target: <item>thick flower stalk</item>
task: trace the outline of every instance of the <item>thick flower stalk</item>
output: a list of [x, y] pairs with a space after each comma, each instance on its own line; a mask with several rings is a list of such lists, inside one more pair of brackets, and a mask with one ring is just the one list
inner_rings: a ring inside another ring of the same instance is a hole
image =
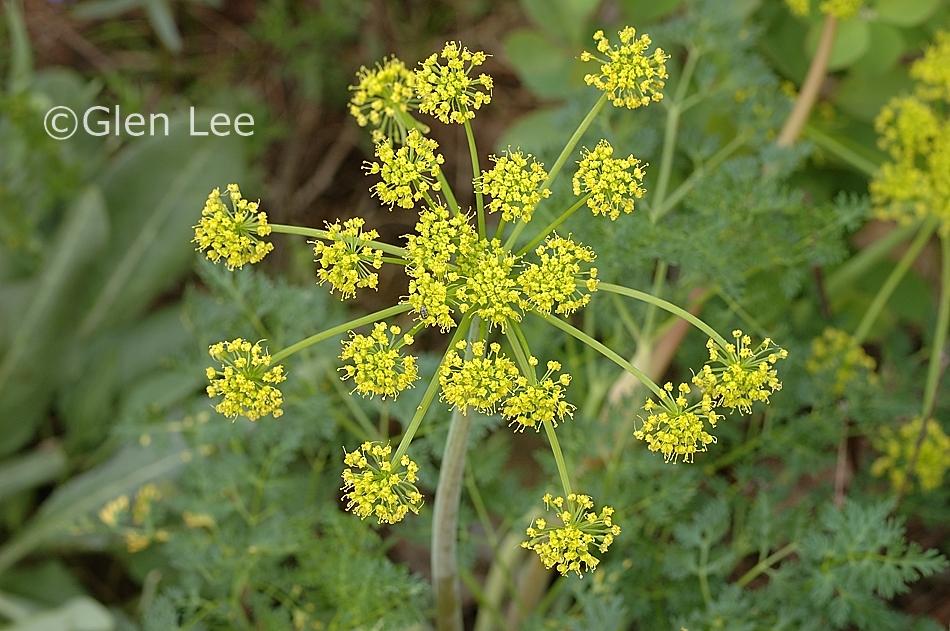
[[776, 361], [787, 358], [787, 352], [774, 344], [768, 337], [755, 349], [750, 348], [751, 338], [738, 329], [732, 333], [736, 342], [723, 345], [712, 337], [707, 343], [709, 361], [698, 374], [694, 375], [693, 382], [718, 406], [749, 413], [755, 401], [768, 402], [771, 393], [781, 389], [781, 383], [774, 368]]
[[[522, 287], [524, 297], [522, 308], [526, 310], [532, 308], [540, 313], [547, 314], [553, 311], [559, 314], [568, 315], [588, 304], [591, 298], [590, 293], [597, 291], [597, 269], [592, 267], [582, 272], [581, 263], [591, 263], [596, 257], [592, 249], [576, 244], [568, 238], [562, 238], [555, 235], [548, 238], [543, 245], [538, 246], [535, 252], [541, 263], [530, 263], [519, 276], [518, 282]], [[587, 276], [582, 285], [589, 293], [581, 293], [578, 281]]]
[[282, 365], [271, 367], [272, 357], [264, 351], [259, 343], [252, 344], [248, 341], [239, 338], [229, 342], [221, 342], [211, 346], [209, 352], [212, 358], [221, 364], [221, 369], [207, 368], [206, 374], [211, 383], [206, 389], [210, 397], [224, 396], [223, 400], [214, 407], [216, 411], [229, 418], [244, 416], [252, 422], [271, 413], [276, 418], [282, 415], [281, 405], [283, 401], [282, 394], [276, 385], [287, 380]]
[[237, 184], [229, 184], [227, 196], [231, 203], [231, 208], [222, 201], [223, 196], [217, 188], [210, 193], [206, 201], [199, 224], [193, 227], [195, 231], [193, 242], [198, 243], [198, 251], [206, 251], [207, 258], [214, 262], [223, 259], [228, 269], [241, 268], [244, 264], [261, 262], [264, 256], [273, 250], [274, 245], [259, 238], [271, 234], [271, 228], [268, 224], [266, 213], [258, 211], [258, 203], [249, 201], [242, 197]]
[[350, 101], [349, 110], [361, 127], [369, 125], [374, 126], [373, 135], [374, 141], [380, 142], [385, 138], [390, 138], [401, 144], [405, 143], [407, 128], [405, 115], [418, 108], [418, 98], [415, 92], [415, 75], [399, 60], [393, 57], [376, 64], [375, 69], [361, 68], [357, 75], [359, 81], [357, 85], [349, 87], [354, 93]]
[[918, 439], [923, 429], [924, 433], [915, 462], [914, 471], [922, 491], [926, 492], [934, 490], [941, 486], [947, 470], [950, 466], [950, 440], [936, 419], [930, 419], [924, 431], [922, 417], [917, 417], [897, 428], [883, 427], [878, 435], [872, 441], [873, 447], [883, 454], [872, 464], [871, 473], [876, 476], [887, 475], [895, 492], [899, 492], [904, 487]]
[[584, 148], [578, 169], [573, 178], [573, 190], [575, 195], [589, 193], [587, 205], [595, 215], [609, 216], [612, 221], [617, 219], [621, 212], [630, 214], [634, 209], [634, 200], [642, 197], [645, 191], [641, 185], [644, 173], [639, 160], [630, 155], [626, 158], [612, 158], [614, 148], [605, 140], [601, 140], [592, 152]]
[[474, 186], [484, 194], [493, 197], [486, 207], [490, 213], [500, 212], [503, 220], [509, 222], [520, 219], [526, 222], [530, 221], [534, 209], [541, 200], [550, 196], [550, 189], [539, 190], [540, 184], [545, 181], [548, 175], [542, 164], [533, 159], [531, 154], [524, 155], [521, 151], [509, 152], [504, 156], [490, 156], [495, 166], [474, 180]]
[[604, 506], [598, 515], [594, 510], [594, 503], [588, 495], [567, 494], [567, 500], [547, 494], [542, 498], [547, 510], [553, 509], [561, 525], [550, 524], [543, 518], [536, 519], [533, 526], [527, 528], [528, 541], [522, 543], [522, 547], [536, 552], [545, 566], [550, 569], [554, 567], [564, 576], [573, 571], [581, 578], [584, 572], [593, 571], [600, 562], [591, 551], [606, 552], [616, 536], [621, 532], [620, 527], [612, 522], [613, 507]]
[[428, 196], [430, 191], [437, 191], [441, 189], [441, 183], [436, 181], [440, 173], [440, 166], [444, 161], [443, 155], [434, 153], [439, 144], [434, 140], [426, 138], [415, 128], [407, 133], [404, 146], [395, 149], [387, 139], [380, 141], [376, 146], [375, 152], [380, 162], [367, 163], [364, 167], [368, 174], [380, 176], [382, 180], [371, 189], [376, 196], [391, 209], [395, 205], [412, 210], [416, 202]]
[[[420, 100], [419, 111], [429, 114], [446, 124], [451, 123], [463, 124], [475, 117], [474, 111], [491, 102], [492, 78], [485, 74], [471, 78], [472, 70], [485, 62], [487, 55], [483, 52], [472, 52], [458, 42], [447, 42], [440, 54], [433, 54], [419, 64], [419, 68], [415, 71], [416, 91]], [[439, 64], [440, 58], [446, 63]]]
[[[448, 350], [439, 374], [443, 400], [464, 414], [471, 407], [481, 412], [493, 413], [497, 404], [506, 398], [516, 387], [519, 372], [514, 362], [500, 352], [502, 347], [497, 343], [487, 344], [481, 340], [469, 344], [460, 340], [455, 349]], [[465, 358], [464, 354], [467, 348], [471, 350], [469, 357]]]
[[342, 228], [338, 221], [332, 224], [326, 223], [329, 243], [319, 240], [314, 242], [314, 253], [320, 266], [317, 272], [318, 284], [329, 282], [332, 290], [340, 291], [342, 299], [355, 296], [357, 288], [367, 287], [376, 289], [378, 284], [378, 274], [369, 270], [382, 267], [383, 252], [366, 245], [366, 241], [377, 239], [379, 235], [375, 230], [362, 231], [365, 220], [361, 218], [354, 218], [344, 222]]
[[365, 396], [373, 397], [378, 394], [384, 399], [387, 397], [396, 398], [400, 392], [410, 387], [419, 377], [415, 357], [401, 354], [399, 348], [404, 345], [410, 345], [414, 342], [411, 335], [405, 333], [400, 340], [401, 329], [394, 325], [389, 327], [384, 323], [376, 323], [372, 332], [368, 337], [351, 332], [351, 339], [343, 342], [343, 349], [340, 357], [344, 362], [353, 361], [340, 369], [344, 374], [343, 379], [353, 379], [355, 386], [354, 390]]
[[721, 417], [715, 412], [714, 403], [707, 393], [703, 395], [700, 402], [690, 405], [686, 396], [690, 391], [689, 384], [681, 383], [674, 395], [672, 383], [666, 383], [658, 397], [658, 402], [648, 397], [644, 407], [648, 414], [647, 419], [641, 419], [643, 425], [633, 433], [635, 437], [646, 442], [650, 451], [659, 452], [663, 455], [666, 462], [676, 462], [681, 458], [686, 462], [692, 462], [695, 452], [705, 452], [709, 444], [716, 442], [716, 437], [706, 432], [706, 423], [713, 428]]
[[[510, 420], [509, 426], [515, 426], [517, 431], [522, 432], [529, 427], [539, 431], [544, 422], [551, 422], [555, 426], [566, 417], [572, 417], [575, 407], [563, 400], [567, 388], [572, 378], [566, 372], [555, 379], [551, 375], [561, 370], [561, 363], [550, 360], [547, 364], [547, 371], [539, 382], [532, 383], [524, 376], [518, 376], [514, 393], [505, 401], [501, 411], [502, 416]], [[533, 370], [539, 361], [531, 356], [528, 361]]]
[[670, 57], [660, 48], [656, 48], [652, 54], [646, 52], [652, 43], [651, 39], [645, 34], [637, 38], [635, 28], [627, 27], [619, 33], [621, 46], [612, 46], [602, 31], [597, 31], [593, 37], [599, 53], [607, 57], [604, 58], [586, 51], [581, 54], [581, 61], [595, 60], [601, 64], [600, 72], [585, 75], [585, 82], [603, 91], [614, 106], [634, 109], [662, 99], [662, 90], [668, 77], [665, 63]]
[[423, 497], [416, 486], [418, 466], [405, 455], [400, 456], [398, 464], [390, 459], [392, 446], [373, 442], [364, 442], [359, 449], [345, 454], [344, 461], [348, 468], [342, 472], [344, 497], [348, 501], [347, 509], [363, 519], [369, 516], [375, 516], [380, 524], [393, 524], [402, 520], [410, 510], [417, 515], [423, 503]]

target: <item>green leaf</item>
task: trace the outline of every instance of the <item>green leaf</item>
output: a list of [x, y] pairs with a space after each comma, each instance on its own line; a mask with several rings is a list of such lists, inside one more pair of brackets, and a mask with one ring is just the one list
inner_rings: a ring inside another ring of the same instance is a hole
[[877, 18], [885, 23], [903, 27], [915, 26], [921, 24], [934, 13], [940, 4], [940, 0], [878, 0], [874, 4]]
[[589, 34], [587, 24], [591, 16], [599, 5], [601, 0], [521, 0], [521, 5], [526, 14], [540, 29], [574, 47], [578, 47], [582, 45]]
[[109, 610], [93, 599], [85, 596], [79, 596], [71, 599], [56, 609], [30, 615], [4, 628], [4, 631], [112, 631], [115, 627], [115, 620]]
[[148, 18], [157, 35], [167, 49], [176, 53], [181, 52], [183, 45], [180, 35], [169, 6], [166, 0], [144, 0], [144, 4]]
[[619, 4], [624, 13], [627, 23], [634, 24], [642, 24], [642, 23], [655, 20], [673, 12], [683, 3], [683, 0], [620, 0]]
[[876, 22], [872, 22], [868, 24], [870, 39], [870, 43], [865, 54], [851, 66], [851, 72], [867, 76], [873, 76], [882, 74], [893, 68], [898, 62], [905, 48], [905, 42], [900, 30], [887, 24]]
[[0, 549], [0, 574], [35, 549], [54, 538], [71, 524], [76, 519], [100, 508], [120, 495], [130, 492], [148, 481], [169, 475], [184, 463], [184, 448], [177, 447], [169, 453], [154, 448], [127, 448], [121, 451], [108, 462], [71, 479], [68, 483], [58, 488], [40, 508], [36, 515], [9, 541]]
[[865, 77], [855, 74], [851, 74], [842, 81], [834, 97], [835, 103], [848, 113], [863, 121], [872, 122], [886, 103], [894, 96], [913, 89], [913, 83], [905, 69], [901, 66], [897, 66], [890, 71], [874, 77]]
[[[193, 226], [197, 221], [204, 201], [211, 190], [242, 179], [245, 172], [242, 142], [236, 137], [190, 136], [187, 116], [171, 123], [169, 137], [155, 136], [131, 147], [106, 172], [100, 180], [113, 220], [116, 237], [101, 262], [98, 275], [90, 281], [91, 305], [79, 328], [80, 337], [86, 337], [106, 325], [131, 320], [193, 265]], [[196, 130], [208, 128], [209, 112], [196, 113]]]
[[519, 78], [537, 97], [549, 99], [563, 98], [571, 92], [571, 81], [572, 67], [576, 61], [566, 49], [556, 44], [536, 31], [529, 29], [516, 29], [505, 40], [505, 51], [507, 58], [518, 74]]
[[570, 133], [557, 133], [553, 130], [561, 130], [562, 126], [553, 122], [564, 115], [562, 108], [550, 108], [548, 109], [538, 109], [515, 120], [508, 128], [497, 144], [498, 151], [508, 147], [519, 147], [523, 150], [538, 155], [543, 152], [554, 153], [564, 145]]
[[[834, 43], [829, 61], [829, 70], [833, 71], [847, 68], [860, 59], [868, 51], [870, 44], [870, 30], [867, 22], [858, 17], [839, 21]], [[809, 57], [813, 57], [818, 46], [823, 26], [823, 21], [812, 21], [806, 40], [806, 50]]]
[[0, 463], [0, 500], [22, 490], [31, 488], [56, 479], [62, 474], [66, 466], [66, 454], [57, 443], [49, 447], [41, 447], [29, 454]]

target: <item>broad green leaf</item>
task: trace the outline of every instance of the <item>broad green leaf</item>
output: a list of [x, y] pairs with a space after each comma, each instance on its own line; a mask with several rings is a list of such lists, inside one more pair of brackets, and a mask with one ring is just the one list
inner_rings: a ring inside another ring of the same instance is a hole
[[620, 0], [620, 4], [627, 22], [634, 25], [643, 23], [648, 21], [652, 21], [671, 13], [679, 7], [683, 2], [683, 0]]
[[872, 122], [886, 103], [894, 96], [906, 91], [910, 92], [913, 88], [913, 84], [906, 70], [900, 65], [890, 71], [878, 76], [866, 77], [851, 74], [841, 82], [834, 96], [835, 103], [844, 110], [857, 118], [866, 122]]
[[144, 4], [149, 21], [159, 38], [168, 50], [177, 53], [181, 51], [183, 45], [174, 17], [168, 4], [167, 0], [144, 0]]
[[537, 155], [546, 150], [551, 150], [555, 151], [564, 146], [570, 132], [560, 135], [551, 131], [561, 127], [553, 123], [557, 117], [563, 116], [562, 108], [551, 108], [549, 109], [538, 109], [515, 120], [508, 128], [497, 144], [498, 150], [501, 151], [510, 146], [514, 148], [519, 147], [524, 151], [533, 153]]
[[81, 583], [68, 567], [59, 561], [53, 559], [19, 568], [11, 569], [0, 578], [0, 587], [7, 596], [21, 602], [28, 613], [34, 613], [43, 609], [60, 606], [73, 597], [89, 595]]
[[8, 460], [0, 463], [0, 501], [22, 490], [32, 488], [38, 485], [57, 479], [63, 472], [66, 466], [66, 454], [57, 443], [49, 447], [40, 447], [31, 453]]
[[[131, 147], [105, 172], [100, 181], [113, 218], [115, 236], [101, 262], [98, 273], [90, 283], [91, 305], [79, 328], [80, 337], [86, 337], [108, 324], [130, 321], [157, 296], [178, 280], [194, 263], [193, 225], [198, 221], [203, 203], [212, 189], [243, 180], [245, 169], [241, 140], [232, 133], [229, 137], [189, 135], [189, 120], [186, 116], [173, 121], [169, 136], [155, 136]], [[208, 129], [209, 112], [196, 113], [196, 131]]]
[[[828, 69], [832, 71], [844, 69], [852, 65], [866, 53], [870, 44], [870, 30], [867, 22], [858, 17], [839, 21]], [[823, 21], [813, 21], [809, 30], [806, 41], [806, 47], [809, 57], [813, 57], [818, 45], [823, 27]]]
[[4, 628], [4, 631], [112, 631], [115, 627], [115, 620], [109, 610], [93, 599], [85, 596], [79, 596], [71, 599], [56, 609], [30, 615]]
[[563, 98], [571, 92], [570, 80], [572, 67], [576, 60], [562, 47], [555, 44], [535, 30], [527, 29], [518, 29], [509, 34], [505, 41], [505, 52], [509, 62], [515, 69], [522, 82], [538, 97], [548, 99]]
[[170, 475], [184, 462], [185, 450], [180, 447], [164, 452], [151, 448], [126, 448], [104, 464], [73, 478], [66, 484], [57, 488], [32, 519], [10, 540], [0, 550], [0, 574], [36, 548], [53, 539], [79, 517], [100, 509], [108, 502], [123, 494], [132, 492], [141, 485], [154, 479]]
[[878, 19], [885, 23], [903, 27], [915, 26], [921, 24], [934, 13], [940, 4], [940, 0], [878, 0], [873, 5]]
[[521, 5], [527, 15], [536, 25], [547, 33], [574, 47], [581, 46], [590, 34], [586, 32], [588, 21], [593, 13], [600, 4], [601, 0], [521, 0]]
[[781, 16], [761, 40], [760, 45], [777, 70], [799, 85], [804, 79], [808, 69], [809, 59], [802, 52], [802, 43], [805, 39], [807, 34], [807, 26], [799, 20], [790, 15], [787, 11], [783, 11]]
[[860, 59], [851, 66], [851, 72], [865, 76], [872, 76], [882, 74], [888, 71], [897, 64], [905, 48], [905, 42], [900, 30], [892, 26], [878, 22], [870, 22], [869, 27], [870, 42], [866, 52]]

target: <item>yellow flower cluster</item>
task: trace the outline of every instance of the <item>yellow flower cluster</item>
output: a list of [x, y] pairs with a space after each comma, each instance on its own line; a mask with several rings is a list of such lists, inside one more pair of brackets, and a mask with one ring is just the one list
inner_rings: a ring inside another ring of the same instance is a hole
[[708, 444], [716, 442], [716, 438], [708, 433], [705, 428], [704, 419], [709, 422], [711, 427], [715, 427], [720, 417], [714, 412], [714, 404], [708, 394], [703, 395], [701, 402], [690, 406], [685, 395], [690, 393], [690, 386], [684, 382], [679, 385], [677, 394], [673, 396], [673, 383], [666, 383], [659, 397], [659, 403], [648, 397], [643, 408], [649, 413], [641, 428], [634, 432], [635, 437], [646, 442], [650, 451], [662, 453], [666, 462], [672, 460], [675, 464], [681, 456], [685, 462], [692, 462], [694, 454], [698, 451], [705, 451]]
[[471, 357], [467, 360], [458, 351], [465, 351], [468, 346], [467, 342], [461, 341], [456, 344], [456, 349], [450, 349], [447, 353], [439, 372], [443, 400], [466, 414], [469, 406], [481, 412], [493, 413], [497, 403], [509, 395], [516, 386], [519, 373], [517, 368], [512, 360], [500, 353], [501, 348], [498, 343], [487, 344], [483, 341], [477, 341], [470, 344]]
[[830, 327], [825, 329], [822, 335], [812, 341], [811, 355], [805, 362], [806, 371], [814, 375], [820, 374], [831, 376], [831, 393], [837, 396], [843, 395], [852, 385], [862, 382], [873, 384], [877, 382], [877, 376], [874, 372], [876, 365], [875, 360], [866, 354], [862, 348], [854, 342], [853, 337], [844, 331]]
[[349, 467], [342, 472], [344, 484], [342, 489], [348, 502], [347, 509], [364, 519], [371, 515], [376, 516], [379, 523], [393, 524], [402, 520], [410, 510], [417, 515], [423, 502], [423, 497], [416, 486], [418, 466], [404, 454], [397, 465], [390, 460], [392, 449], [390, 445], [383, 446], [379, 443], [364, 442], [359, 449], [345, 454], [344, 463]]
[[[532, 427], [538, 432], [543, 422], [552, 422], [555, 426], [566, 417], [571, 417], [575, 407], [562, 399], [571, 380], [571, 376], [565, 372], [555, 380], [551, 378], [553, 373], [561, 370], [561, 364], [550, 360], [547, 364], [547, 372], [538, 383], [529, 383], [526, 377], [520, 375], [517, 379], [515, 393], [504, 402], [501, 415], [511, 420], [509, 425], [518, 425], [516, 431], [523, 432], [526, 427]], [[529, 362], [533, 367], [538, 363], [536, 358], [530, 357]]]
[[622, 529], [612, 521], [614, 509], [606, 505], [598, 514], [593, 511], [594, 505], [589, 495], [573, 494], [567, 495], [567, 500], [547, 494], [542, 498], [548, 510], [554, 509], [562, 525], [558, 526], [550, 524], [543, 518], [535, 519], [535, 524], [525, 530], [529, 540], [522, 543], [522, 547], [535, 551], [547, 569], [554, 567], [564, 576], [572, 571], [582, 578], [585, 571], [594, 571], [600, 561], [590, 553], [592, 546], [604, 554]]
[[314, 241], [314, 255], [319, 258], [320, 269], [317, 270], [318, 284], [329, 281], [332, 289], [340, 291], [342, 299], [355, 296], [355, 289], [365, 287], [376, 288], [378, 283], [378, 273], [368, 271], [370, 267], [378, 270], [382, 265], [383, 252], [366, 245], [366, 241], [378, 238], [378, 234], [374, 229], [367, 232], [361, 230], [366, 221], [361, 218], [354, 218], [344, 222], [342, 228], [339, 222], [332, 224], [326, 223], [332, 245], [321, 241]]
[[271, 356], [264, 353], [259, 343], [252, 344], [248, 341], [239, 338], [229, 342], [221, 342], [211, 346], [209, 352], [212, 358], [222, 364], [222, 371], [207, 367], [206, 375], [211, 382], [206, 391], [210, 397], [223, 396], [223, 401], [215, 406], [215, 410], [230, 419], [242, 415], [253, 421], [270, 413], [276, 418], [282, 415], [281, 405], [283, 401], [281, 393], [274, 385], [287, 380], [281, 365], [270, 368]]
[[405, 145], [395, 150], [391, 143], [384, 139], [376, 145], [375, 153], [381, 162], [366, 163], [365, 170], [372, 175], [379, 174], [383, 180], [370, 189], [384, 203], [392, 208], [394, 204], [407, 209], [414, 208], [415, 202], [428, 196], [429, 190], [436, 191], [441, 190], [441, 184], [434, 179], [438, 177], [444, 159], [441, 154], [437, 155], [434, 152], [438, 145], [436, 141], [425, 137], [416, 129], [411, 129], [406, 136]]
[[[484, 52], [472, 52], [457, 42], [447, 42], [440, 55], [433, 54], [420, 63], [420, 68], [415, 71], [416, 92], [420, 100], [419, 110], [435, 117], [445, 124], [452, 122], [462, 124], [475, 117], [474, 111], [491, 102], [492, 78], [485, 74], [480, 74], [476, 79], [469, 76], [474, 68], [483, 64], [487, 57]], [[439, 63], [439, 57], [446, 62], [444, 66]]]
[[459, 258], [458, 263], [458, 273], [463, 283], [456, 291], [455, 297], [458, 301], [459, 310], [464, 313], [471, 309], [475, 309], [479, 316], [491, 325], [498, 325], [504, 332], [507, 321], [521, 321], [521, 314], [514, 308], [520, 303], [520, 294], [516, 287], [516, 281], [512, 274], [516, 260], [509, 250], [505, 249], [498, 239], [491, 240], [483, 239], [473, 245], [472, 251]]
[[273, 250], [273, 244], [257, 238], [271, 234], [271, 228], [267, 223], [266, 213], [258, 211], [258, 203], [243, 199], [237, 184], [228, 184], [228, 193], [233, 209], [221, 201], [222, 196], [219, 189], [214, 189], [207, 198], [199, 224], [193, 227], [195, 231], [193, 242], [198, 243], [198, 251], [206, 251], [207, 258], [215, 262], [223, 258], [228, 269], [240, 268], [247, 263], [256, 263], [262, 260], [266, 254]]
[[455, 323], [451, 316], [452, 310], [449, 304], [449, 287], [459, 281], [459, 273], [452, 262], [453, 257], [466, 256], [472, 252], [478, 237], [467, 216], [460, 214], [450, 217], [448, 209], [440, 205], [422, 212], [416, 226], [416, 234], [406, 236], [409, 265], [406, 270], [410, 278], [408, 302], [421, 317], [421, 321], [428, 326], [439, 326], [443, 332], [455, 327]]
[[402, 337], [401, 342], [397, 344], [396, 340], [402, 331], [395, 324], [387, 329], [386, 323], [376, 323], [372, 332], [368, 337], [350, 332], [351, 339], [343, 342], [343, 348], [340, 358], [344, 361], [353, 360], [353, 365], [347, 365], [340, 369], [345, 372], [343, 379], [353, 378], [356, 390], [362, 395], [372, 397], [379, 393], [384, 399], [388, 397], [396, 398], [400, 392], [411, 386], [419, 378], [415, 357], [399, 354], [399, 347], [413, 344], [413, 338], [407, 334]]
[[573, 178], [573, 190], [575, 195], [590, 193], [587, 205], [595, 215], [609, 216], [612, 221], [618, 219], [620, 212], [631, 213], [634, 209], [634, 198], [640, 199], [646, 191], [641, 186], [644, 173], [639, 160], [631, 155], [622, 159], [612, 159], [613, 147], [605, 140], [601, 140], [593, 151], [583, 150], [579, 167]]
[[349, 110], [361, 127], [371, 124], [377, 128], [374, 132], [374, 138], [378, 143], [384, 137], [391, 138], [400, 144], [404, 143], [406, 134], [406, 119], [402, 116], [419, 104], [414, 92], [415, 76], [413, 72], [406, 68], [402, 61], [393, 57], [376, 64], [376, 69], [360, 68], [358, 74], [359, 84], [349, 88], [354, 91]]
[[493, 198], [487, 205], [489, 212], [501, 212], [504, 221], [522, 220], [526, 222], [530, 221], [534, 209], [539, 202], [550, 195], [550, 189], [539, 191], [538, 186], [548, 178], [542, 164], [533, 159], [531, 154], [524, 155], [520, 150], [512, 153], [510, 149], [504, 157], [491, 156], [496, 165], [489, 171], [483, 172], [480, 178], [475, 178], [474, 186], [485, 195], [489, 195]]
[[926, 50], [925, 57], [912, 64], [911, 73], [918, 81], [916, 95], [895, 97], [882, 110], [875, 121], [875, 128], [879, 135], [878, 145], [889, 153], [891, 160], [883, 164], [869, 186], [878, 217], [907, 223], [914, 219], [932, 216], [940, 219], [940, 233], [944, 236], [950, 234], [950, 172], [950, 118], [947, 114], [950, 100], [950, 34], [942, 32], [937, 34], [937, 43]]
[[736, 329], [733, 333], [736, 343], [728, 343], [724, 346], [711, 339], [707, 343], [710, 357], [709, 362], [719, 364], [713, 368], [708, 362], [700, 372], [693, 377], [693, 383], [701, 389], [704, 396], [709, 396], [718, 406], [749, 413], [753, 402], [758, 401], [767, 402], [771, 393], [781, 389], [781, 384], [773, 367], [777, 360], [787, 358], [787, 351], [776, 346], [768, 337], [754, 350], [750, 348], [751, 338]]
[[801, 17], [807, 17], [811, 11], [810, 0], [783, 0], [793, 15]]
[[838, 19], [845, 19], [853, 17], [857, 14], [862, 5], [863, 0], [823, 0], [819, 5], [819, 10], [824, 14], [829, 15]]
[[[169, 534], [166, 530], [156, 529], [149, 518], [153, 502], [161, 499], [161, 494], [156, 485], [149, 482], [139, 489], [130, 510], [130, 501], [128, 495], [122, 495], [109, 502], [99, 511], [98, 516], [101, 522], [111, 529], [115, 529], [123, 535], [127, 550], [131, 553], [139, 552], [150, 546], [154, 542], [163, 542], [168, 540]], [[131, 519], [123, 517], [129, 512]]]
[[638, 39], [634, 28], [626, 27], [619, 34], [621, 42], [620, 47], [612, 47], [602, 31], [597, 31], [593, 37], [599, 52], [606, 55], [606, 60], [586, 51], [580, 57], [582, 61], [596, 60], [601, 63], [600, 73], [585, 75], [585, 82], [602, 90], [616, 107], [625, 107], [634, 109], [662, 99], [662, 90], [668, 77], [665, 63], [670, 57], [659, 47], [651, 54], [645, 54], [653, 41], [645, 34]]
[[[872, 441], [875, 448], [883, 454], [872, 464], [871, 473], [876, 476], [888, 475], [893, 489], [898, 492], [903, 486], [923, 423], [922, 418], [918, 417], [896, 429], [884, 427], [876, 438]], [[925, 492], [939, 488], [950, 465], [950, 439], [935, 419], [931, 419], [927, 424], [923, 441], [920, 446], [914, 470], [918, 479], [921, 489]]]
[[950, 31], [938, 31], [935, 35], [935, 43], [925, 50], [923, 58], [919, 59], [912, 64], [910, 72], [911, 76], [919, 82], [918, 91], [922, 98], [929, 101], [942, 100], [950, 103]]
[[[522, 301], [522, 309], [532, 308], [540, 313], [547, 314], [554, 310], [559, 314], [567, 315], [587, 305], [590, 300], [590, 293], [582, 294], [578, 289], [578, 277], [582, 275], [579, 262], [591, 263], [596, 257], [592, 249], [575, 244], [572, 240], [553, 235], [547, 238], [545, 243], [536, 249], [536, 253], [540, 260], [540, 264], [531, 263], [519, 276], [518, 281], [527, 300]], [[587, 273], [586, 287], [589, 292], [597, 291], [597, 268], [591, 268]]]

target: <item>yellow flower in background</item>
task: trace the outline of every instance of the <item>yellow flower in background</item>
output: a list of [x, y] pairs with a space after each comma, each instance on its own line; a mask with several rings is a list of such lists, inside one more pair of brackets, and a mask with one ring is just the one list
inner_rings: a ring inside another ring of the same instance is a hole
[[841, 396], [852, 386], [862, 382], [873, 384], [877, 383], [877, 376], [874, 372], [876, 365], [875, 360], [866, 354], [860, 346], [854, 343], [852, 336], [843, 331], [830, 327], [825, 329], [822, 335], [812, 341], [811, 355], [805, 362], [805, 369], [812, 375], [826, 375], [831, 377], [831, 392], [837, 396]]
[[634, 27], [627, 27], [619, 33], [621, 46], [612, 47], [602, 31], [597, 31], [593, 37], [599, 53], [606, 55], [606, 59], [585, 51], [580, 57], [583, 62], [595, 60], [601, 63], [600, 73], [585, 75], [585, 82], [605, 92], [609, 100], [616, 106], [634, 109], [662, 99], [662, 90], [668, 77], [665, 63], [670, 57], [660, 47], [648, 55], [647, 50], [653, 41], [645, 34], [637, 38]]
[[198, 251], [206, 251], [207, 258], [215, 262], [223, 258], [228, 269], [240, 268], [247, 263], [256, 263], [262, 260], [266, 254], [273, 250], [273, 245], [258, 238], [272, 233], [265, 213], [258, 211], [258, 203], [243, 199], [237, 184], [228, 184], [228, 193], [231, 203], [231, 207], [221, 201], [223, 196], [217, 188], [212, 191], [206, 201], [199, 224], [193, 227], [195, 231], [193, 242], [198, 243]]
[[942, 100], [950, 104], [950, 32], [942, 30], [936, 33], [934, 38], [935, 43], [925, 49], [923, 58], [917, 60], [911, 65], [910, 74], [918, 83], [917, 92], [923, 99], [930, 101]]
[[567, 494], [567, 501], [562, 497], [553, 497], [549, 493], [542, 498], [547, 510], [554, 510], [561, 525], [553, 525], [543, 518], [539, 518], [525, 531], [530, 540], [522, 543], [522, 547], [536, 552], [547, 569], [555, 568], [564, 576], [573, 571], [581, 578], [584, 572], [594, 571], [600, 561], [590, 552], [594, 549], [604, 554], [622, 530], [612, 520], [614, 509], [608, 506], [603, 507], [598, 515], [593, 509], [595, 505], [589, 495]]
[[862, 0], [823, 0], [819, 5], [819, 10], [823, 13], [839, 19], [846, 19], [856, 16], [862, 5]]
[[270, 368], [271, 356], [265, 353], [259, 343], [252, 344], [248, 341], [239, 338], [229, 342], [221, 342], [210, 346], [209, 355], [223, 366], [220, 371], [210, 366], [205, 373], [211, 382], [206, 391], [210, 397], [223, 396], [223, 401], [214, 407], [216, 411], [230, 419], [241, 415], [253, 421], [270, 413], [276, 418], [282, 415], [281, 405], [283, 401], [281, 392], [274, 386], [286, 380], [282, 365]]
[[[490, 103], [493, 84], [492, 78], [485, 74], [474, 77], [470, 76], [473, 69], [483, 64], [488, 56], [483, 52], [472, 52], [457, 42], [447, 42], [440, 54], [433, 54], [419, 64], [419, 68], [415, 72], [416, 92], [420, 100], [419, 111], [432, 115], [445, 124], [452, 122], [462, 124], [474, 118], [476, 112], [483, 105]], [[444, 65], [439, 63], [440, 58], [444, 61]]]
[[613, 158], [613, 147], [605, 140], [601, 140], [592, 152], [584, 148], [578, 169], [573, 177], [573, 191], [575, 195], [590, 193], [587, 205], [595, 215], [609, 216], [612, 221], [617, 219], [622, 211], [629, 214], [634, 210], [634, 200], [642, 197], [646, 190], [641, 187], [644, 172], [640, 165], [640, 161], [631, 155], [620, 159]]
[[392, 446], [371, 442], [364, 442], [357, 451], [345, 453], [344, 462], [348, 468], [342, 471], [344, 497], [348, 502], [347, 509], [363, 519], [372, 515], [377, 517], [379, 523], [393, 524], [402, 520], [410, 510], [417, 515], [423, 503], [423, 497], [416, 486], [418, 466], [404, 454], [397, 464], [390, 460]]
[[[895, 492], [899, 492], [903, 486], [914, 451], [923, 426], [922, 417], [917, 417], [895, 429], [888, 426], [882, 427], [878, 435], [872, 439], [872, 445], [883, 454], [872, 464], [871, 473], [877, 477], [887, 475]], [[942, 485], [945, 474], [950, 465], [950, 438], [944, 432], [939, 422], [931, 418], [927, 425], [914, 468], [914, 473], [922, 491], [927, 492], [938, 488]]]

